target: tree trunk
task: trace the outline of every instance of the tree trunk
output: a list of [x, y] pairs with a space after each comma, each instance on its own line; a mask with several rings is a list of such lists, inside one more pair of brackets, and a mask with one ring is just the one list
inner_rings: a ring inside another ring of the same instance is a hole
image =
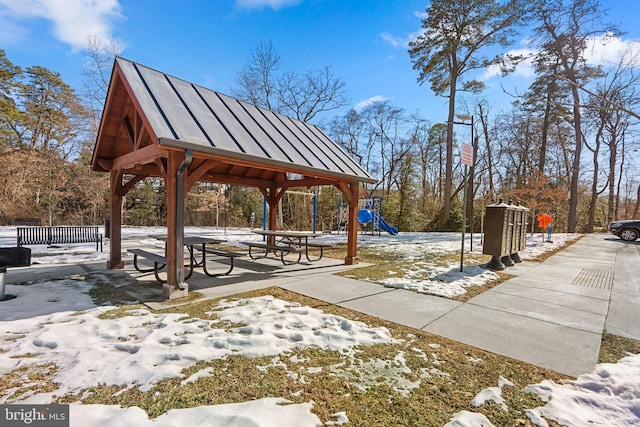
[[578, 195], [578, 187], [580, 171], [580, 162], [582, 147], [581, 117], [580, 106], [580, 101], [577, 84], [573, 78], [571, 78], [572, 84], [571, 89], [573, 101], [574, 126], [575, 132], [575, 145], [574, 158], [572, 164], [569, 208], [567, 233], [576, 233], [577, 217]]
[[593, 233], [594, 229], [596, 208], [598, 193], [597, 186], [598, 188], [598, 182], [599, 164], [598, 159], [600, 143], [599, 134], [596, 138], [595, 146], [593, 152], [593, 176], [591, 188], [591, 195], [589, 208], [588, 221], [586, 232], [589, 233]]
[[[489, 134], [488, 128], [487, 119], [483, 114], [483, 109], [481, 104], [478, 105], [480, 112], [480, 117], [482, 129], [486, 145], [487, 154], [486, 156], [488, 177], [489, 195], [490, 200], [495, 200], [495, 191], [494, 187], [493, 166], [492, 155], [491, 140]], [[475, 149], [474, 147], [474, 151], [477, 155], [477, 140]]]
[[608, 188], [608, 201], [607, 222], [615, 221], [616, 202], [615, 179], [616, 173], [617, 151], [617, 144], [614, 138], [609, 146], [609, 165]]
[[446, 144], [445, 177], [444, 200], [444, 208], [443, 223], [446, 224], [449, 220], [450, 216], [453, 180], [453, 123], [455, 116], [455, 102], [457, 75], [452, 71], [451, 76], [450, 90], [449, 97], [449, 104], [447, 124], [447, 139]]
[[539, 155], [539, 160], [538, 169], [541, 175], [544, 175], [545, 171], [547, 145], [549, 125], [550, 122], [549, 118], [551, 113], [551, 106], [552, 102], [551, 97], [551, 92], [550, 88], [547, 88], [547, 96], [545, 106], [545, 110], [543, 120], [541, 140]]

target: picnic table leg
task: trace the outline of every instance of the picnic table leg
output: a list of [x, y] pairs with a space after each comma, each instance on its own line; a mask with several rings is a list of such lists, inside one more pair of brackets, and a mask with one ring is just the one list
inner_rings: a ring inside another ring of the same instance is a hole
[[321, 260], [323, 256], [323, 247], [321, 246], [319, 247], [320, 253], [319, 257], [315, 259], [311, 259], [309, 255], [309, 247], [307, 246], [305, 246], [305, 253], [306, 257], [309, 262], [313, 262]]
[[[156, 280], [161, 284], [165, 283], [167, 281], [162, 279], [161, 279], [159, 275], [159, 270], [165, 266], [164, 264], [159, 268], [158, 267], [158, 263], [156, 262], [154, 262], [154, 269], [153, 269]], [[135, 254], [134, 256], [134, 265], [135, 263]]]
[[280, 256], [281, 260], [284, 265], [291, 265], [299, 263], [302, 255], [302, 251], [298, 251], [298, 257], [296, 261], [286, 261], [284, 257], [285, 257], [285, 255], [290, 253], [290, 251], [282, 250], [280, 250]]
[[202, 243], [202, 247], [201, 249], [203, 256], [202, 254], [202, 259], [199, 261], [196, 260], [195, 255], [195, 251], [193, 246], [189, 246], [190, 256], [192, 265], [195, 267], [199, 267], [203, 266], [205, 258], [205, 253], [206, 243]]
[[[226, 272], [222, 273], [210, 273], [207, 269], [206, 263], [206, 259], [204, 259], [203, 264], [203, 269], [206, 275], [210, 277], [223, 276], [230, 274], [234, 267], [234, 258], [233, 256], [228, 258], [230, 258], [230, 267]], [[204, 252], [203, 255], [204, 257]]]
[[[187, 245], [187, 246], [189, 253], [189, 263], [183, 267], [189, 267], [189, 273], [184, 276], [184, 280], [185, 280], [189, 279], [192, 275], [193, 273], [194, 265], [198, 265], [195, 260], [194, 251], [194, 245]], [[204, 256], [204, 251], [203, 253], [203, 258]]]
[[249, 249], [248, 254], [250, 258], [255, 260], [256, 259], [264, 258], [268, 255], [269, 251], [268, 249], [265, 249], [265, 251], [264, 255], [260, 256], [254, 256], [252, 253], [252, 246], [249, 246]]
[[138, 255], [134, 254], [133, 264], [135, 269], [140, 272], [150, 272], [155, 270], [156, 271], [161, 269], [165, 267], [166, 264], [162, 264], [159, 268], [157, 263], [154, 262], [154, 268], [144, 269], [139, 267], [137, 261]]

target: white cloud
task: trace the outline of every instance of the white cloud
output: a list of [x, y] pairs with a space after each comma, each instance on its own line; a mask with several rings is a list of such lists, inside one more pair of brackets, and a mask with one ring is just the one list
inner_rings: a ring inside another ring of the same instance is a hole
[[423, 33], [422, 29], [416, 31], [411, 33], [404, 37], [400, 37], [386, 32], [380, 34], [380, 37], [387, 43], [393, 47], [396, 48], [408, 49], [409, 45], [409, 42], [413, 41], [417, 39], [419, 35]]
[[296, 6], [302, 2], [302, 0], [236, 0], [236, 5], [243, 8], [250, 9], [262, 9], [268, 7], [277, 10], [286, 7]]
[[25, 20], [39, 18], [52, 21], [54, 37], [70, 45], [75, 51], [85, 47], [90, 36], [94, 36], [100, 40], [106, 40], [110, 38], [112, 20], [121, 18], [119, 0], [0, 0], [0, 24], [20, 27], [20, 20]]
[[369, 106], [378, 102], [390, 101], [390, 98], [384, 97], [380, 95], [377, 95], [360, 102], [355, 105], [354, 108], [356, 111], [360, 111], [365, 108]]
[[393, 35], [385, 32], [386, 33], [381, 33], [380, 36], [383, 40], [389, 44], [394, 47], [398, 47], [406, 45], [405, 40], [403, 39]]
[[[631, 61], [640, 66], [640, 40], [624, 40], [618, 37], [614, 37], [610, 35], [601, 35], [588, 40], [585, 56], [587, 63], [593, 66], [601, 66], [605, 68], [615, 66], [624, 58], [627, 62]], [[538, 51], [528, 48], [509, 50], [506, 55], [523, 56], [528, 59], [522, 61], [511, 75], [521, 77], [525, 79], [530, 79], [535, 76], [535, 72], [533, 68], [532, 58]], [[499, 66], [492, 66], [485, 69], [485, 71], [478, 79], [482, 81], [487, 81], [494, 77], [501, 77]], [[521, 43], [526, 44], [530, 41], [526, 40]]]
[[585, 55], [587, 62], [593, 65], [600, 65], [605, 67], [617, 65], [622, 57], [631, 58], [635, 58], [636, 64], [640, 55], [640, 41], [636, 40], [624, 40], [618, 37], [614, 37], [611, 35], [602, 35], [591, 39], [587, 44]]
[[421, 20], [428, 18], [428, 13], [425, 11], [414, 11], [415, 16]]
[[[526, 58], [519, 63], [511, 74], [512, 75], [521, 77], [527, 79], [533, 77], [535, 74], [532, 62], [532, 57], [536, 51], [528, 48], [523, 48], [521, 49], [516, 49], [506, 52], [505, 56], [522, 57]], [[501, 74], [500, 66], [496, 65], [491, 66], [486, 68], [484, 73], [478, 78], [481, 81], [486, 81], [494, 77], [500, 77], [502, 73]]]

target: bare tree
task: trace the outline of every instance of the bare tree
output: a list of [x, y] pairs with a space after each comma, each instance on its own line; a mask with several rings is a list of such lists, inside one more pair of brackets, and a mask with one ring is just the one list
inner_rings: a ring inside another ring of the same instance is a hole
[[272, 40], [267, 43], [261, 42], [255, 47], [251, 51], [245, 68], [236, 75], [236, 80], [238, 87], [232, 90], [232, 94], [236, 97], [257, 106], [278, 112], [282, 112], [278, 105], [278, 101], [275, 88], [277, 81], [277, 73], [280, 63], [280, 55], [273, 45]]
[[251, 52], [245, 68], [237, 74], [236, 79], [238, 87], [231, 91], [235, 97], [255, 105], [290, 116], [305, 122], [311, 122], [320, 112], [330, 111], [347, 105], [349, 101], [346, 92], [344, 82], [333, 74], [331, 67], [327, 66], [318, 71], [307, 71], [301, 75], [294, 72], [286, 72], [278, 74], [280, 63], [280, 55], [271, 41], [259, 43]]
[[84, 52], [85, 58], [83, 74], [85, 79], [82, 85], [81, 94], [93, 116], [93, 126], [96, 132], [97, 132], [101, 118], [103, 106], [106, 99], [110, 77], [115, 57], [121, 55], [125, 49], [122, 46], [116, 39], [112, 38], [106, 41], [94, 36], [90, 36], [88, 40], [87, 47]]
[[403, 110], [391, 105], [389, 101], [384, 101], [380, 102], [376, 102], [365, 108], [362, 113], [364, 119], [368, 125], [368, 136], [372, 143], [378, 147], [379, 158], [381, 159], [381, 179], [378, 185], [382, 185], [387, 197], [390, 191], [397, 163], [407, 152], [409, 148], [403, 136], [404, 121]]
[[[618, 31], [616, 26], [604, 24], [599, 20], [604, 14], [600, 0], [548, 0], [537, 6], [536, 11], [539, 24], [535, 31], [536, 40], [540, 43], [541, 50], [538, 56], [538, 64], [558, 64], [557, 70], [555, 74], [568, 82], [571, 95], [572, 107], [572, 121], [574, 132], [574, 144], [570, 186], [569, 211], [567, 223], [567, 232], [576, 232], [579, 188], [580, 166], [583, 141], [582, 107], [579, 87], [584, 85], [590, 79], [598, 75], [598, 69], [588, 66], [585, 60], [585, 52], [588, 40], [600, 34], [617, 35]], [[556, 68], [549, 66], [545, 69], [556, 70]]]
[[477, 80], [462, 81], [463, 76], [470, 71], [485, 68], [491, 65], [505, 64], [505, 58], [501, 55], [490, 58], [482, 55], [481, 50], [492, 45], [507, 46], [511, 43], [510, 39], [515, 33], [516, 25], [524, 21], [527, 15], [527, 2], [523, 0], [511, 0], [503, 4], [493, 0], [433, 0], [422, 23], [425, 32], [409, 44], [410, 48], [409, 53], [413, 63], [413, 68], [419, 72], [418, 83], [422, 84], [428, 79], [435, 94], [448, 97], [449, 104], [447, 122], [447, 139], [444, 196], [444, 224], [448, 221], [450, 213], [453, 179], [453, 123], [455, 119], [456, 95], [459, 90], [477, 92], [485, 86]]

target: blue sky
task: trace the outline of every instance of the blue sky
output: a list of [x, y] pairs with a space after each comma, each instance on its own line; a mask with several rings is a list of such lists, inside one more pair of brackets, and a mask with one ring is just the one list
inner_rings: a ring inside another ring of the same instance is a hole
[[[251, 50], [260, 42], [272, 42], [281, 55], [281, 69], [299, 73], [331, 66], [334, 74], [344, 81], [351, 101], [350, 105], [330, 115], [341, 114], [372, 99], [389, 99], [393, 105], [411, 113], [417, 110], [432, 122], [442, 121], [446, 115], [446, 99], [434, 97], [428, 85], [419, 86], [407, 52], [407, 42], [420, 31], [420, 15], [429, 4], [426, 0], [117, 0], [0, 0], [0, 46], [12, 62], [23, 67], [41, 65], [60, 73], [65, 81], [76, 88], [82, 83], [83, 49], [90, 34], [104, 39], [113, 36], [125, 47], [123, 57], [221, 92], [229, 93], [235, 85], [235, 76], [244, 66]], [[627, 33], [616, 45], [640, 44], [640, 0], [604, 1], [611, 10], [608, 21], [618, 23]], [[501, 87], [523, 91], [532, 78], [524, 67], [519, 74], [505, 79], [485, 77], [489, 88], [484, 95], [493, 101], [504, 99]], [[514, 48], [526, 48], [523, 44]]]

